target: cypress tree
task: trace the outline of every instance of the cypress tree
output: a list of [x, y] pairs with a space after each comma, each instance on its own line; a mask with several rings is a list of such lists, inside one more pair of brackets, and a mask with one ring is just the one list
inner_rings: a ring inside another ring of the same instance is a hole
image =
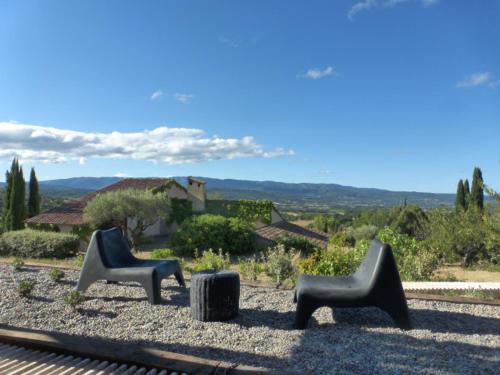
[[484, 184], [480, 167], [475, 167], [473, 174], [472, 186], [470, 196], [470, 202], [481, 210], [483, 209], [484, 205]]
[[460, 179], [457, 186], [457, 191], [456, 196], [455, 207], [457, 211], [464, 210], [465, 210], [465, 200], [464, 185], [462, 179]]
[[465, 205], [465, 209], [467, 209], [469, 205], [470, 199], [470, 191], [469, 182], [467, 178], [464, 183], [464, 189]]
[[6, 175], [7, 179], [6, 200], [4, 210], [3, 220], [4, 230], [16, 230], [21, 229], [25, 226], [23, 222], [26, 214], [25, 199], [25, 184], [22, 167], [20, 167], [17, 159], [14, 159], [11, 166], [11, 170]]
[[32, 217], [38, 215], [40, 211], [41, 198], [39, 192], [39, 186], [38, 182], [34, 168], [32, 168], [30, 175], [29, 187], [28, 210], [28, 217]]
[[12, 180], [12, 173], [15, 169], [15, 165], [16, 159], [14, 159], [12, 163], [10, 173], [7, 169], [6, 174], [6, 186], [4, 194], [4, 203], [2, 215], [2, 227], [4, 230], [8, 230], [8, 225], [10, 214], [10, 198], [11, 194], [10, 194], [13, 185]]

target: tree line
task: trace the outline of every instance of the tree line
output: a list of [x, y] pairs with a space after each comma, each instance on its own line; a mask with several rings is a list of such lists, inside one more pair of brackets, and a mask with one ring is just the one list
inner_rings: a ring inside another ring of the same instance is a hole
[[12, 162], [11, 167], [6, 173], [6, 186], [4, 194], [4, 203], [1, 221], [1, 228], [6, 231], [24, 229], [24, 219], [40, 214], [41, 198], [39, 191], [39, 186], [34, 167], [32, 168], [30, 174], [28, 198], [26, 203], [26, 183], [24, 178], [23, 169], [16, 157]]

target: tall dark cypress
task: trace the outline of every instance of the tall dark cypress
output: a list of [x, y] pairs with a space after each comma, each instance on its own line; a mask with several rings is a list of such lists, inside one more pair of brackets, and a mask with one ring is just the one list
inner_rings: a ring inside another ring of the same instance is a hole
[[11, 165], [11, 169], [6, 171], [6, 185], [4, 199], [4, 203], [2, 215], [2, 228], [5, 230], [9, 230], [10, 215], [10, 211], [11, 203], [10, 204], [11, 193], [13, 186], [13, 182], [12, 175], [16, 168], [16, 164], [17, 160], [15, 158]]
[[471, 192], [470, 197], [471, 197], [470, 202], [481, 210], [483, 209], [484, 205], [484, 184], [481, 170], [478, 166], [474, 168], [473, 176]]
[[457, 191], [456, 196], [455, 207], [457, 211], [464, 210], [465, 210], [465, 200], [464, 185], [462, 180], [460, 179], [457, 186]]
[[464, 187], [465, 205], [465, 209], [467, 209], [469, 205], [470, 199], [470, 191], [469, 182], [467, 178], [464, 183]]
[[40, 212], [41, 198], [39, 192], [39, 186], [38, 182], [34, 168], [32, 168], [30, 175], [29, 187], [28, 210], [28, 217], [32, 217], [38, 215]]
[[16, 230], [24, 228], [24, 220], [26, 215], [25, 198], [25, 184], [22, 167], [20, 167], [17, 159], [14, 159], [12, 163], [11, 170], [7, 174], [6, 202], [4, 210], [3, 220], [4, 230]]

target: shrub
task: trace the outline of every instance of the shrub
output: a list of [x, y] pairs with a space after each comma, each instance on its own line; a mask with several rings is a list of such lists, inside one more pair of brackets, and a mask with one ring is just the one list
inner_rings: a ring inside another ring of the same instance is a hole
[[291, 278], [296, 275], [296, 269], [295, 264], [299, 255], [294, 250], [287, 251], [284, 245], [279, 244], [274, 247], [270, 247], [263, 255], [263, 259], [265, 263], [265, 270], [268, 276], [270, 276], [276, 283], [280, 284], [287, 279]]
[[197, 272], [204, 270], [211, 269], [220, 270], [229, 268], [230, 264], [229, 254], [224, 254], [220, 248], [217, 254], [211, 249], [203, 252], [201, 257], [196, 257], [193, 266], [192, 271]]
[[373, 240], [376, 236], [379, 230], [378, 226], [368, 224], [366, 225], [362, 225], [358, 227], [351, 227], [346, 230], [348, 234], [348, 236], [350, 236], [354, 238], [356, 242], [363, 240]]
[[36, 284], [36, 282], [32, 280], [21, 280], [19, 284], [17, 289], [19, 296], [24, 297], [28, 297], [32, 292]]
[[67, 294], [64, 298], [64, 302], [70, 306], [71, 306], [71, 308], [75, 309], [86, 300], [84, 296], [81, 292], [77, 291], [71, 291], [71, 292]]
[[252, 226], [238, 218], [227, 218], [217, 215], [204, 214], [196, 216], [184, 221], [172, 238], [171, 244], [177, 253], [184, 256], [193, 256], [195, 250], [216, 249], [223, 249], [231, 254], [241, 254], [254, 250], [255, 236]]
[[355, 244], [355, 238], [350, 234], [346, 231], [342, 231], [335, 233], [329, 240], [329, 245], [337, 246], [338, 247], [353, 247]]
[[256, 255], [249, 259], [239, 259], [239, 270], [244, 279], [255, 281], [257, 280], [259, 275], [264, 271], [264, 265], [258, 261]]
[[56, 282], [59, 282], [65, 275], [64, 271], [58, 268], [54, 268], [50, 271], [49, 275], [52, 280]]
[[441, 264], [439, 257], [436, 253], [428, 249], [423, 241], [419, 241], [414, 238], [404, 234], [397, 233], [393, 229], [386, 227], [379, 232], [378, 237], [380, 240], [391, 245], [397, 262], [400, 275], [403, 280], [410, 281], [414, 281], [427, 280], [431, 279], [434, 272]]
[[17, 257], [12, 261], [12, 266], [14, 270], [18, 271], [21, 270], [25, 263], [24, 262], [21, 258]]
[[276, 240], [277, 243], [283, 245], [287, 251], [294, 249], [300, 251], [304, 254], [308, 254], [312, 252], [316, 249], [316, 245], [306, 238], [298, 236], [284, 234], [279, 236]]
[[5, 232], [0, 238], [0, 255], [6, 256], [11, 255], [22, 257], [45, 258], [63, 258], [73, 256], [77, 253], [79, 246], [79, 241], [78, 237], [74, 235], [52, 232], [39, 231], [31, 229], [24, 229], [24, 230]]
[[175, 257], [172, 250], [167, 248], [165, 249], [157, 249], [151, 252], [151, 259], [168, 259], [175, 258]]
[[354, 273], [365, 255], [367, 250], [366, 246], [353, 248], [349, 247], [331, 247], [327, 250], [319, 250], [306, 259], [300, 262], [299, 265], [300, 272], [305, 274], [320, 275], [346, 276]]

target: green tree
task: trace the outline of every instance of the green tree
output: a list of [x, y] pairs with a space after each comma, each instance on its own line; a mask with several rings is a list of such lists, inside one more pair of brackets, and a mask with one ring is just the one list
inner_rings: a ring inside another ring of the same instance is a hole
[[470, 190], [469, 183], [468, 179], [466, 179], [463, 184], [464, 188], [465, 205], [465, 209], [467, 209], [469, 204], [470, 198]]
[[418, 205], [412, 204], [411, 205], [403, 206], [393, 223], [392, 226], [397, 232], [403, 234], [419, 239], [423, 239], [425, 236], [425, 231], [427, 224], [429, 220], [427, 215]]
[[26, 215], [25, 198], [25, 182], [22, 169], [17, 158], [15, 158], [12, 162], [10, 171], [6, 171], [6, 180], [7, 186], [5, 192], [5, 200], [2, 220], [4, 229], [8, 231], [11, 230], [18, 230], [24, 228], [24, 220]]
[[84, 210], [84, 216], [85, 220], [91, 227], [98, 228], [107, 228], [115, 226], [120, 226], [130, 239], [134, 248], [147, 228], [154, 224], [160, 218], [167, 219], [170, 209], [170, 205], [168, 197], [165, 193], [160, 192], [156, 194], [150, 191], [146, 191], [133, 189], [125, 189], [97, 195], [95, 198], [88, 203]]
[[39, 191], [39, 186], [38, 182], [34, 168], [32, 168], [30, 175], [29, 187], [28, 210], [28, 217], [32, 217], [38, 215], [40, 212], [41, 199]]
[[462, 179], [460, 179], [457, 186], [456, 199], [455, 203], [455, 207], [457, 211], [464, 210], [466, 209], [465, 193], [464, 186]]
[[484, 208], [484, 183], [481, 170], [478, 166], [474, 168], [473, 176], [471, 192], [471, 203], [481, 210]]

